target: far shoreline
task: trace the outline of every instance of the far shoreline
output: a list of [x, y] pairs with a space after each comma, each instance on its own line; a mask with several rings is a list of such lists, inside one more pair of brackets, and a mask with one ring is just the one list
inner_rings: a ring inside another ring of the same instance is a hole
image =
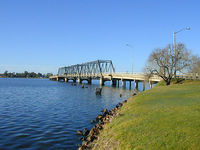
[[1, 78], [6, 78], [19, 79], [48, 79], [50, 78], [45, 78], [37, 77], [39, 78], [35, 77], [37, 78], [31, 77], [26, 77], [28, 78], [22, 77], [0, 77]]

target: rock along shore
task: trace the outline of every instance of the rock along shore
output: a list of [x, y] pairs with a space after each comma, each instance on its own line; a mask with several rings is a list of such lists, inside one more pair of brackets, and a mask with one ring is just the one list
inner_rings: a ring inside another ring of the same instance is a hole
[[[83, 131], [78, 130], [77, 133], [77, 135], [83, 136], [80, 138], [83, 144], [80, 144], [78, 150], [88, 150], [92, 149], [93, 145], [92, 146], [93, 141], [97, 139], [100, 132], [103, 129], [104, 125], [112, 121], [112, 119], [118, 116], [120, 116], [120, 113], [118, 111], [126, 102], [127, 104], [127, 100], [125, 100], [121, 103], [118, 103], [113, 109], [109, 111], [107, 109], [101, 110], [102, 114], [97, 116], [96, 119], [97, 123], [94, 127], [89, 130], [88, 131], [85, 127], [83, 130]], [[92, 120], [91, 119], [91, 123], [93, 123], [96, 121]]]

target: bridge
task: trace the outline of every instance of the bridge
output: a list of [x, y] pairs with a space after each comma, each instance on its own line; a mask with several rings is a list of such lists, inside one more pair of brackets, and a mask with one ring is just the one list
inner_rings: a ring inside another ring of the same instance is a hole
[[145, 87], [145, 83], [149, 81], [150, 87], [151, 89], [154, 82], [155, 83], [156, 83], [163, 79], [157, 76], [153, 76], [149, 78], [144, 74], [138, 73], [131, 74], [125, 73], [116, 73], [113, 64], [111, 60], [97, 60], [95, 61], [87, 62], [85, 63], [68, 66], [66, 67], [62, 67], [58, 69], [58, 74], [53, 76], [49, 77], [50, 80], [62, 81], [67, 82], [71, 79], [75, 84], [78, 80], [79, 85], [80, 84], [85, 80], [90, 84], [92, 83], [92, 79], [96, 79], [100, 80], [100, 85], [105, 85], [103, 84], [107, 81], [111, 81], [111, 85], [120, 87], [119, 86], [120, 80], [122, 84], [122, 87], [125, 87], [127, 82], [130, 82], [130, 89], [131, 87], [131, 82], [133, 82], [134, 82], [136, 90], [138, 87], [138, 82], [143, 82], [143, 90]]

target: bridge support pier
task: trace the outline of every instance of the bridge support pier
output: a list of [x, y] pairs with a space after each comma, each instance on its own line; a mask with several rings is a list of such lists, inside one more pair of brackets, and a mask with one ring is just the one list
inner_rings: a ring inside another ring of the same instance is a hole
[[117, 80], [117, 87], [119, 87], [119, 81], [121, 80]]
[[81, 84], [82, 82], [81, 78], [78, 78], [78, 83]]
[[118, 82], [114, 79], [111, 79], [111, 86], [116, 86], [116, 82]]
[[143, 85], [143, 91], [145, 91], [146, 82], [144, 80]]
[[88, 84], [92, 84], [92, 78], [89, 78], [88, 80]]
[[68, 82], [68, 78], [64, 78], [64, 82]]
[[129, 81], [129, 89], [131, 89], [131, 81]]
[[122, 80], [124, 79], [120, 80], [122, 81], [122, 87], [125, 88], [126, 86], [126, 80]]
[[154, 87], [153, 86], [153, 82], [149, 81], [150, 88]]
[[101, 86], [104, 85], [104, 80], [102, 76], [100, 79], [100, 84]]
[[135, 82], [135, 89], [138, 89], [138, 80], [133, 81]]

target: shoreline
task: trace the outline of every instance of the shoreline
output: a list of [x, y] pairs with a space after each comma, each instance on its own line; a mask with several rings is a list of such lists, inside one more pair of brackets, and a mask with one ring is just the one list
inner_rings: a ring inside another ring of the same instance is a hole
[[39, 77], [35, 78], [29, 77], [28, 78], [22, 77], [0, 77], [1, 78], [6, 78], [19, 79], [49, 79], [47, 78], [37, 78]]
[[[78, 145], [78, 150], [90, 150], [94, 147], [95, 143], [96, 139], [97, 140], [100, 133], [101, 132], [103, 131], [105, 125], [111, 123], [112, 119], [113, 119], [121, 115], [119, 112], [123, 105], [127, 103], [127, 99], [130, 99], [130, 97], [125, 100], [122, 100], [124, 101], [118, 103], [113, 109], [109, 110], [108, 111], [105, 107], [101, 112], [103, 113], [96, 117], [96, 122], [93, 120], [91, 120], [91, 123], [97, 123], [89, 130], [88, 131], [85, 127], [83, 130], [83, 131], [78, 130], [76, 134], [79, 136], [81, 136], [80, 141], [81, 139], [82, 143]], [[136, 95], [137, 94], [133, 94], [131, 97]]]

